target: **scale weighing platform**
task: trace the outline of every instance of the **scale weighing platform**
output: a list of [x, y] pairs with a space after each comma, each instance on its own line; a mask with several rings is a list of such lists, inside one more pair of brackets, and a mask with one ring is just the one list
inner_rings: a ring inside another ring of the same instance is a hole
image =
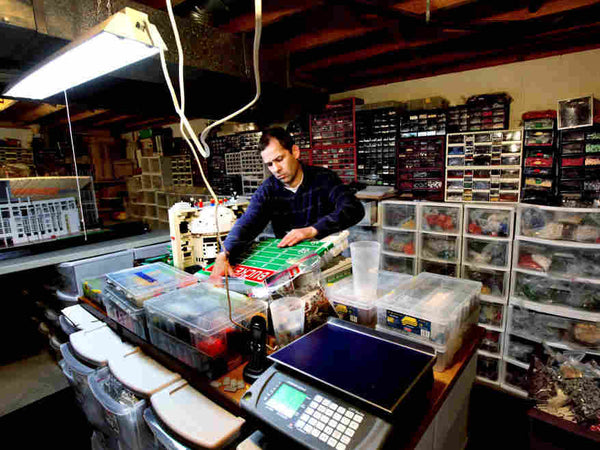
[[373, 449], [382, 448], [397, 422], [407, 420], [423, 402], [433, 382], [434, 349], [337, 319], [330, 319], [327, 323], [269, 356], [275, 364], [266, 370], [241, 399], [241, 407], [259, 421], [259, 428], [276, 431], [275, 435], [289, 438], [304, 447], [314, 449]]

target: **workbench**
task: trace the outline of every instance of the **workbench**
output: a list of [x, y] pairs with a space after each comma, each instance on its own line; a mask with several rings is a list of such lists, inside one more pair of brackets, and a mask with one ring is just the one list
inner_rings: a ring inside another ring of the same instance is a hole
[[[467, 439], [467, 425], [470, 391], [475, 378], [476, 366], [476, 352], [484, 333], [483, 328], [477, 327], [464, 339], [463, 347], [456, 354], [453, 365], [442, 372], [434, 372], [434, 384], [427, 397], [427, 403], [418, 417], [413, 417], [408, 428], [402, 429], [399, 436], [393, 437], [392, 448], [400, 448], [420, 450], [459, 450], [465, 447]], [[84, 298], [80, 298], [81, 305], [97, 318], [103, 321], [121, 337], [139, 347], [147, 354], [169, 369], [179, 373], [193, 387], [224, 408], [236, 415], [245, 416], [240, 406], [240, 400], [245, 390], [239, 390], [235, 392], [225, 392], [222, 387], [213, 387], [207, 377], [134, 334], [117, 322], [112, 320], [94, 303]], [[222, 382], [225, 377], [241, 379], [244, 363], [216, 380]]]

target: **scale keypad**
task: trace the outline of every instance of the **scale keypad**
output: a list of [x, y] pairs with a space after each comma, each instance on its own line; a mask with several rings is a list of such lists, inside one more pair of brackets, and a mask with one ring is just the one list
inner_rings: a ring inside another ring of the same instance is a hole
[[320, 395], [316, 395], [299, 419], [295, 422], [295, 427], [300, 430], [319, 439], [330, 447], [339, 450], [345, 450], [364, 418], [363, 414], [347, 410], [347, 409]]

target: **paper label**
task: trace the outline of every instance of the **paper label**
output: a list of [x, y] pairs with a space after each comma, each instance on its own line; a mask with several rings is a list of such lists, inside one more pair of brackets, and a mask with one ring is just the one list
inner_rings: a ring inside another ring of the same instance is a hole
[[431, 335], [431, 322], [421, 319], [395, 312], [396, 311], [386, 310], [386, 322], [388, 327], [398, 329], [409, 334], [412, 334], [429, 339]]

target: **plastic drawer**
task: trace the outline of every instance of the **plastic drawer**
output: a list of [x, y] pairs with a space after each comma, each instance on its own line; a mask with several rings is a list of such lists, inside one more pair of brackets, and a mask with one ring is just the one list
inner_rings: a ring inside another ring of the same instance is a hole
[[420, 234], [419, 251], [420, 258], [430, 261], [445, 263], [458, 263], [460, 259], [461, 243], [460, 236], [429, 234]]
[[468, 265], [463, 265], [461, 272], [461, 277], [465, 279], [469, 279], [474, 281], [478, 281], [482, 283], [482, 288], [481, 292], [482, 296], [492, 297], [499, 300], [504, 300], [508, 297], [509, 291], [509, 282], [510, 274], [508, 270], [482, 269]]
[[502, 345], [504, 337], [504, 333], [498, 331], [486, 329], [481, 343], [479, 348], [482, 350], [492, 354], [498, 355], [502, 355]]
[[477, 360], [477, 365], [476, 372], [477, 376], [484, 378], [493, 382], [498, 382], [500, 377], [500, 360], [496, 358], [490, 357], [483, 355], [478, 355]]
[[551, 207], [531, 205], [519, 205], [517, 217], [517, 234], [529, 237], [551, 240], [562, 240], [586, 243], [600, 243], [600, 209]]
[[417, 230], [417, 203], [409, 202], [403, 202], [385, 201], [380, 203], [382, 210], [382, 226], [385, 228], [394, 228], [406, 230]]
[[462, 259], [464, 264], [468, 264], [474, 266], [482, 266], [488, 268], [508, 269], [510, 267], [511, 241], [494, 239], [492, 238], [486, 239], [480, 238], [464, 237], [463, 257]]
[[414, 256], [416, 252], [417, 241], [415, 232], [409, 232], [390, 230], [383, 229], [382, 232], [382, 250], [384, 251], [397, 253], [406, 256]]
[[416, 265], [417, 259], [413, 257], [408, 257], [396, 256], [382, 253], [381, 260], [381, 269], [386, 271], [390, 271], [399, 273], [410, 274], [412, 275], [416, 273]]
[[506, 238], [512, 238], [514, 229], [514, 225], [515, 207], [485, 206], [465, 205], [464, 232], [465, 236], [484, 236]]
[[438, 232], [448, 234], [460, 235], [462, 228], [462, 216], [463, 214], [462, 205], [456, 205], [440, 203], [421, 203], [419, 209], [419, 219], [421, 231], [434, 232]]
[[420, 273], [425, 272], [453, 277], [459, 277], [459, 268], [458, 264], [452, 263], [448, 263], [438, 262], [423, 260], [419, 260], [419, 264], [418, 271]]
[[479, 319], [479, 323], [484, 325], [502, 328], [504, 327], [504, 320], [506, 313], [506, 305], [498, 303], [488, 302], [484, 300], [480, 300], [481, 307], [480, 312]]

